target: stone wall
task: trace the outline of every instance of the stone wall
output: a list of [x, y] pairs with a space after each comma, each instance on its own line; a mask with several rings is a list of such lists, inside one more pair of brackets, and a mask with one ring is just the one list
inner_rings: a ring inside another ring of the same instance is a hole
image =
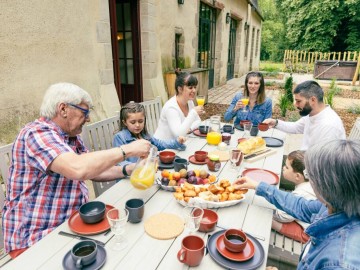
[[1, 0], [0, 5], [1, 14], [0, 19], [0, 96], [0, 144], [7, 143], [13, 141], [20, 128], [26, 123], [38, 117], [39, 108], [45, 91], [51, 84], [64, 81], [75, 83], [90, 93], [94, 101], [95, 110], [91, 115], [93, 120], [100, 119], [112, 114], [120, 108], [113, 82], [112, 59], [110, 33], [108, 0], [48, 1], [37, 0], [29, 1], [21, 1]]

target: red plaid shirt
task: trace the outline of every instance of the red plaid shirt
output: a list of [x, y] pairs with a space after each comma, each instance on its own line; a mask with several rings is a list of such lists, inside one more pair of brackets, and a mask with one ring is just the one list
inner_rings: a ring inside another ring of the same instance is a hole
[[45, 236], [62, 223], [76, 210], [84, 203], [88, 201], [88, 190], [84, 182], [66, 178], [59, 174], [47, 170], [48, 167], [55, 158], [63, 153], [70, 152], [74, 152], [79, 154], [88, 152], [79, 136], [75, 138], [69, 138], [55, 123], [47, 119], [41, 118], [26, 125], [20, 132], [14, 144], [12, 151], [12, 161], [9, 170], [9, 176], [7, 180], [7, 192], [2, 221], [5, 246], [7, 252], [17, 249], [25, 248], [31, 246]]

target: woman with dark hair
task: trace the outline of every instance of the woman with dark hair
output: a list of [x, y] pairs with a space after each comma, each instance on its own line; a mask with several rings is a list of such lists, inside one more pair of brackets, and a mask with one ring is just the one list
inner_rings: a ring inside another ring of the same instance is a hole
[[[259, 72], [249, 72], [245, 79], [245, 86], [244, 93], [240, 92], [236, 94], [227, 110], [224, 115], [224, 120], [229, 121], [235, 118], [234, 123], [236, 126], [242, 120], [249, 120], [255, 125], [272, 116], [272, 99], [265, 97], [265, 85], [263, 75]], [[248, 100], [248, 104], [244, 104], [242, 100], [245, 96]]]
[[360, 269], [360, 195], [360, 140], [335, 140], [320, 143], [308, 149], [305, 155], [305, 165], [304, 176], [309, 179], [318, 200], [308, 200], [283, 191], [278, 190], [276, 186], [272, 186], [263, 182], [259, 183], [245, 177], [237, 180], [233, 183], [237, 189], [245, 188], [256, 189], [256, 194], [263, 197], [278, 208], [298, 219], [311, 224], [305, 231], [310, 237], [301, 254], [297, 269]]
[[175, 70], [176, 76], [175, 87], [176, 95], [169, 99], [164, 105], [162, 109], [157, 129], [154, 135], [155, 138], [163, 140], [174, 139], [180, 136], [184, 136], [191, 130], [195, 129], [200, 124], [201, 120], [199, 116], [204, 113], [203, 106], [195, 106], [193, 101], [196, 97], [196, 89], [198, 82], [196, 77], [187, 72], [182, 72], [179, 70]]

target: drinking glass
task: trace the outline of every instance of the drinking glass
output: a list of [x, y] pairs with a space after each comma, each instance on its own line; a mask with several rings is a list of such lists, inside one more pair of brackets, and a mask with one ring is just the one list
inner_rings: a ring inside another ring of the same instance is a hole
[[249, 98], [245, 96], [241, 99], [241, 100], [243, 104], [244, 105], [242, 110], [243, 112], [247, 112], [246, 106], [247, 106], [249, 102]]
[[200, 225], [203, 215], [204, 212], [202, 208], [198, 207], [197, 207], [188, 206], [184, 208], [183, 213], [185, 224], [185, 230], [186, 228], [189, 232], [189, 234], [193, 233], [199, 229]]
[[205, 102], [205, 96], [203, 95], [199, 95], [196, 97], [197, 105], [199, 106], [203, 106]]
[[128, 219], [129, 211], [126, 209], [113, 208], [107, 212], [107, 218], [112, 232], [114, 233], [115, 237], [115, 242], [113, 246], [112, 245], [112, 249], [118, 251], [122, 250], [127, 247], [128, 242], [126, 238], [124, 237], [123, 236]]
[[232, 169], [236, 170], [237, 163], [238, 163], [241, 157], [241, 150], [237, 149], [231, 149], [230, 152], [230, 160], [232, 167]]
[[250, 137], [250, 132], [252, 128], [253, 124], [251, 123], [244, 123], [243, 128], [244, 126], [244, 137], [246, 138]]

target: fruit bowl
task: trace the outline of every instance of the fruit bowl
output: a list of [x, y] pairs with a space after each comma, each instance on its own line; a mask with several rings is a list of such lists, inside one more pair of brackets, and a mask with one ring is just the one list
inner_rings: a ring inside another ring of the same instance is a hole
[[186, 182], [195, 185], [202, 185], [213, 184], [217, 182], [218, 180], [214, 174], [210, 174], [205, 170], [189, 170], [183, 169], [178, 172], [170, 172], [164, 169], [161, 173], [161, 177], [156, 179], [156, 184], [160, 186], [163, 190], [174, 192], [176, 188], [180, 186]]

